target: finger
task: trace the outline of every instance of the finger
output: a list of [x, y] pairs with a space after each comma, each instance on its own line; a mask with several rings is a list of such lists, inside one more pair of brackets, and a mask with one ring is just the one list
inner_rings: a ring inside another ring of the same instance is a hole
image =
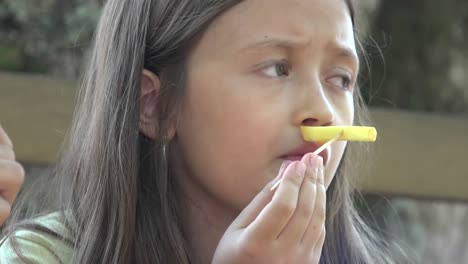
[[15, 155], [13, 149], [8, 145], [0, 145], [0, 159], [4, 159], [14, 161], [15, 159]]
[[280, 185], [274, 194], [272, 200], [265, 207], [254, 221], [246, 229], [245, 233], [248, 240], [263, 242], [275, 240], [280, 233], [284, 228], [293, 214], [296, 208], [298, 199], [299, 189], [303, 180], [306, 168], [302, 162], [295, 161], [287, 167]]
[[278, 237], [279, 240], [284, 241], [286, 245], [300, 244], [314, 211], [316, 196], [316, 185], [319, 162], [318, 157], [316, 154], [311, 153], [304, 156], [302, 160], [307, 165], [306, 174], [300, 190], [299, 196], [298, 205], [291, 219], [285, 228]]
[[15, 199], [18, 192], [19, 191], [24, 180], [24, 170], [22, 166], [18, 162], [6, 160], [0, 160], [0, 195], [7, 200], [11, 205]]
[[11, 211], [11, 204], [4, 199], [0, 196], [0, 226], [3, 224], [8, 217]]
[[314, 260], [313, 263], [319, 263], [322, 254], [323, 246], [325, 241], [326, 235], [326, 231], [325, 227], [323, 227], [320, 233], [320, 234], [319, 238], [312, 251], [313, 256], [312, 259]]
[[316, 198], [313, 215], [308, 225], [303, 238], [302, 243], [311, 247], [315, 246], [315, 245], [319, 239], [320, 233], [322, 229], [325, 225], [326, 211], [326, 189], [324, 183], [324, 176], [323, 161], [321, 157], [319, 157], [319, 166], [317, 178], [316, 191], [317, 191]]
[[13, 146], [12, 142], [5, 131], [4, 130], [0, 124], [0, 145], [6, 145], [11, 147], [12, 149], [13, 147]]
[[284, 160], [275, 179], [265, 186], [263, 190], [258, 194], [256, 196], [242, 211], [237, 218], [233, 222], [230, 227], [237, 229], [245, 228], [252, 223], [259, 214], [264, 207], [270, 202], [274, 192], [270, 191], [271, 186], [273, 186], [277, 181], [281, 179], [287, 166], [292, 162], [288, 160]]

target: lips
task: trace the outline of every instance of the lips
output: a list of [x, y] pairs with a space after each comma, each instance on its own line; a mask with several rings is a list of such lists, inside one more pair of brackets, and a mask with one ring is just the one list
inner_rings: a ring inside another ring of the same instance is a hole
[[[281, 157], [282, 159], [294, 161], [302, 159], [305, 154], [313, 152], [321, 146], [321, 145], [314, 142], [307, 142], [289, 152]], [[326, 165], [328, 160], [329, 155], [329, 151], [330, 150], [326, 149], [319, 153], [319, 154], [323, 159], [323, 164]]]

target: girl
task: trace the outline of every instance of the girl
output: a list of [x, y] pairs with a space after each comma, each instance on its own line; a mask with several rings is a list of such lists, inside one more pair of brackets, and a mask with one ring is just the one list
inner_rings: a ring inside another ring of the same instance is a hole
[[[0, 249], [1, 263], [334, 263], [393, 263], [383, 250], [382, 244], [374, 239], [353, 208], [348, 166], [357, 162], [359, 155], [352, 154], [344, 142], [335, 143], [319, 156], [311, 154], [319, 145], [303, 142], [299, 129], [301, 125], [320, 126], [360, 124], [365, 113], [356, 81], [359, 69], [354, 33], [354, 12], [350, 0], [182, 0], [174, 1], [152, 0], [109, 0], [102, 13], [68, 143], [57, 168], [58, 197], [51, 199], [43, 216], [10, 224]], [[280, 178], [282, 183], [275, 192], [269, 189]]]

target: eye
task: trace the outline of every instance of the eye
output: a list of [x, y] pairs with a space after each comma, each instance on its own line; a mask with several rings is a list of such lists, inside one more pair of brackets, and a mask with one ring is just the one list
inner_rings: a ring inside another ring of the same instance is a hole
[[327, 81], [332, 85], [339, 88], [340, 89], [345, 90], [347, 91], [352, 90], [352, 80], [350, 76], [346, 75], [338, 75], [330, 78]]
[[290, 74], [290, 66], [288, 62], [283, 60], [283, 61], [274, 62], [274, 63], [267, 66], [262, 70], [263, 73], [269, 77], [288, 77]]

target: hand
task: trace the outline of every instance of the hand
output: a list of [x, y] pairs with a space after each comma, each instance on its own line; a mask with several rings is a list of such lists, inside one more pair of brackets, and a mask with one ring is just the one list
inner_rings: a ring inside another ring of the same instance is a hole
[[13, 150], [13, 146], [11, 141], [0, 125], [0, 227], [8, 217], [10, 213], [12, 205], [19, 191], [24, 179], [24, 169], [19, 163], [15, 161], [15, 155]]
[[[289, 162], [284, 170], [284, 162], [278, 177], [283, 181], [275, 192], [269, 190], [279, 178], [269, 183], [238, 216], [226, 231], [216, 249], [213, 260], [213, 264], [286, 263], [319, 263], [322, 249], [325, 238], [326, 190], [324, 185], [323, 164], [322, 158], [312, 153], [308, 153], [301, 161]], [[305, 175], [301, 177], [301, 170], [305, 171]]]

